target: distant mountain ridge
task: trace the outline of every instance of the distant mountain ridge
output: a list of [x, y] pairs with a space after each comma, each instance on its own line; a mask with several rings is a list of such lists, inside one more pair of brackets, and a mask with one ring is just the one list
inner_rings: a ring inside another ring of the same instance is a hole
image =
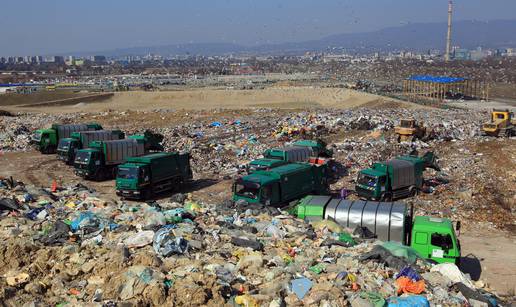
[[[411, 23], [396, 27], [390, 27], [376, 31], [359, 33], [349, 33], [327, 36], [320, 39], [300, 42], [246, 46], [229, 43], [195, 43], [145, 47], [124, 48], [95, 52], [81, 52], [76, 55], [86, 55], [101, 54], [109, 56], [143, 55], [148, 53], [166, 55], [219, 55], [231, 53], [277, 54], [294, 53], [302, 53], [308, 51], [323, 51], [333, 47], [343, 48], [351, 52], [366, 53], [377, 51], [415, 50], [422, 51], [432, 49], [444, 50], [445, 40], [447, 27], [446, 23]], [[452, 39], [453, 45], [457, 45], [463, 48], [472, 49], [480, 46], [488, 48], [516, 47], [516, 20], [495, 20], [491, 21], [460, 21], [454, 22]]]

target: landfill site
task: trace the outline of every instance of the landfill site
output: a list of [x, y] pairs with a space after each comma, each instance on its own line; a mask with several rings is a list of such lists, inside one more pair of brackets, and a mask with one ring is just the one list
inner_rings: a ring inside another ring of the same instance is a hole
[[343, 88], [287, 86], [248, 90], [196, 88], [186, 90], [154, 92], [134, 91], [120, 92], [100, 101], [66, 104], [0, 105], [0, 274], [0, 301], [2, 306], [405, 306], [512, 306], [516, 294], [516, 133], [511, 105], [501, 107], [493, 102], [463, 102], [423, 104]]

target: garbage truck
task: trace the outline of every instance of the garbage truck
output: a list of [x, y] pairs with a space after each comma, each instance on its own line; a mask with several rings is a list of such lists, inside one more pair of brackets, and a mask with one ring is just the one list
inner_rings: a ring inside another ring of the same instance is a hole
[[292, 146], [302, 147], [306, 147], [310, 148], [313, 152], [313, 155], [316, 157], [330, 158], [334, 155], [332, 150], [327, 148], [327, 143], [319, 139], [316, 140], [299, 140], [292, 143]]
[[372, 167], [367, 169], [361, 170], [358, 175], [355, 187], [356, 193], [363, 198], [373, 200], [387, 201], [416, 195], [423, 185], [423, 171], [427, 168], [432, 168], [439, 171], [440, 169], [436, 162], [436, 156], [431, 152], [427, 152], [424, 156], [420, 157], [411, 155], [401, 156], [388, 161], [374, 163]]
[[378, 239], [384, 241], [395, 241], [414, 248], [422, 257], [439, 263], [450, 262], [458, 264], [461, 256], [461, 246], [455, 232], [460, 230], [460, 220], [456, 224], [455, 230], [450, 219], [425, 216], [414, 216], [413, 209], [402, 202], [383, 202], [339, 199], [328, 196], [309, 195], [299, 201], [294, 211], [298, 218], [313, 221], [328, 219], [333, 221], [344, 227], [354, 229], [358, 227], [365, 227]]
[[56, 153], [57, 148], [59, 141], [63, 138], [70, 138], [73, 132], [90, 131], [102, 130], [102, 126], [96, 123], [91, 123], [89, 124], [53, 124], [50, 129], [39, 129], [34, 132], [31, 138], [31, 144], [34, 145], [37, 150], [45, 154], [49, 154]]
[[310, 148], [306, 147], [289, 146], [287, 147], [275, 148], [269, 149], [264, 152], [264, 158], [257, 159], [252, 161], [248, 164], [247, 172], [250, 174], [258, 170], [269, 170], [276, 167], [287, 164], [291, 162], [304, 162], [308, 161], [313, 154], [313, 152]]
[[301, 140], [293, 143], [292, 145], [278, 148], [267, 149], [264, 153], [264, 158], [254, 160], [249, 163], [247, 167], [247, 172], [250, 174], [258, 170], [268, 170], [292, 162], [307, 162], [312, 157], [331, 157], [333, 153], [329, 150], [326, 149], [326, 144], [319, 140]]
[[262, 170], [253, 173], [236, 179], [233, 185], [233, 201], [243, 200], [249, 203], [261, 203], [266, 205], [281, 206], [310, 194], [329, 194], [329, 170], [327, 164], [307, 163], [290, 163], [266, 171]]
[[126, 162], [127, 158], [144, 155], [155, 150], [162, 150], [162, 145], [154, 143], [158, 140], [162, 139], [146, 133], [145, 135], [135, 135], [122, 140], [98, 141], [91, 142], [87, 149], [78, 150], [74, 162], [74, 167], [76, 175], [80, 176], [86, 179], [91, 179], [96, 181], [114, 179], [116, 176], [117, 166]]
[[63, 161], [67, 164], [73, 164], [77, 150], [83, 149], [83, 147], [88, 146], [91, 142], [96, 141], [104, 141], [111, 140], [124, 139], [125, 135], [122, 131], [118, 130], [99, 130], [95, 131], [88, 131], [76, 132], [72, 133], [70, 138], [63, 138], [59, 141], [57, 150], [58, 158]]
[[125, 164], [119, 165], [116, 180], [116, 193], [123, 198], [146, 199], [151, 198], [154, 194], [174, 190], [180, 190], [183, 184], [187, 181], [192, 179], [192, 171], [190, 167], [190, 153], [166, 152], [161, 153], [154, 153], [137, 157], [128, 157]]

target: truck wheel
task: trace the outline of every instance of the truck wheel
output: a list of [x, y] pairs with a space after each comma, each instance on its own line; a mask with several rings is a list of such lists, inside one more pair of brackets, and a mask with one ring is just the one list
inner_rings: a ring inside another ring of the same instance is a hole
[[146, 189], [144, 193], [143, 192], [143, 196], [144, 200], [148, 200], [151, 199], [153, 194], [151, 190], [150, 189]]
[[455, 260], [455, 262], [456, 266], [460, 268], [461, 260], [460, 256], [459, 258], [458, 256]]

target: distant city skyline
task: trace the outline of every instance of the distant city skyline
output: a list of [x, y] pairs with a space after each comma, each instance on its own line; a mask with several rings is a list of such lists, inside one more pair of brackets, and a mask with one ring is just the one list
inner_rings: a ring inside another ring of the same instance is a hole
[[[100, 51], [120, 48], [190, 43], [218, 42], [242, 44], [250, 46], [263, 44], [306, 41], [334, 34], [364, 32], [410, 23], [429, 22], [445, 22], [447, 17], [447, 0], [426, 1], [422, 0], [328, 0], [324, 1], [310, 0], [283, 1], [271, 0], [234, 0], [214, 1], [200, 0], [178, 1], [155, 0], [151, 1], [122, 0], [104, 1], [97, 0], [83, 1], [66, 1], [62, 0], [48, 1], [24, 0], [3, 3], [0, 27], [4, 30], [0, 45], [0, 56], [17, 55], [43, 55], [82, 51]], [[516, 19], [516, 0], [455, 0], [454, 20], [475, 20]]]

